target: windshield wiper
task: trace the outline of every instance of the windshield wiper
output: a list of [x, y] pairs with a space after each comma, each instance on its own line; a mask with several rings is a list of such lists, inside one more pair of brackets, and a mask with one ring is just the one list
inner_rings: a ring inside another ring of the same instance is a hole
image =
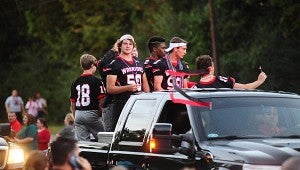
[[262, 138], [266, 138], [266, 136], [262, 135], [254, 135], [240, 136], [232, 135], [228, 135], [226, 136], [210, 137], [209, 136], [208, 140], [212, 140], [225, 139], [229, 140], [244, 139], [249, 139]]

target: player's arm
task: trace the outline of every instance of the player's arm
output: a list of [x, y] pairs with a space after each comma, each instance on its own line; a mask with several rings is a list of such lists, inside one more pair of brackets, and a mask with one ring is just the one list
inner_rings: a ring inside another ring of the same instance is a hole
[[5, 104], [6, 112], [9, 113], [9, 107], [8, 102], [5, 102]]
[[250, 90], [255, 89], [261, 85], [262, 84], [263, 84], [267, 77], [267, 75], [263, 72], [262, 72], [258, 75], [258, 79], [255, 81], [251, 83], [245, 84], [239, 83], [235, 83], [233, 88], [236, 89], [240, 88], [242, 89], [246, 89]]
[[107, 85], [107, 90], [108, 94], [117, 94], [129, 91], [132, 92], [134, 92], [138, 90], [138, 86], [140, 85], [133, 84], [122, 86], [116, 86], [115, 84], [117, 79], [117, 75], [107, 75], [106, 83]]
[[161, 75], [155, 75], [154, 78], [154, 91], [165, 90], [161, 87], [162, 79], [163, 81], [163, 76]]
[[143, 82], [143, 91], [146, 92], [150, 92], [150, 88], [148, 82], [146, 74], [144, 73], [142, 78]]
[[74, 117], [75, 117], [75, 108], [76, 110], [75, 102], [72, 102], [71, 100], [71, 111]]
[[188, 80], [186, 77], [184, 80], [183, 78], [183, 88], [188, 88], [188, 84], [187, 86], [188, 82], [187, 84]]

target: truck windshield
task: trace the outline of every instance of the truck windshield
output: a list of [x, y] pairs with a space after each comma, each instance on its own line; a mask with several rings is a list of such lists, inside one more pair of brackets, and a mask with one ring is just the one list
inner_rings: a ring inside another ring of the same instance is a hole
[[206, 99], [212, 102], [212, 108], [202, 107], [198, 107], [192, 106], [192, 115], [196, 128], [204, 129], [203, 131], [199, 131], [199, 133], [205, 133], [204, 135], [210, 140], [224, 138], [222, 139], [245, 138], [270, 137], [283, 138], [292, 137], [296, 138], [300, 137], [300, 99], [290, 98], [280, 98], [258, 97], [233, 97], [229, 98], [218, 98]]

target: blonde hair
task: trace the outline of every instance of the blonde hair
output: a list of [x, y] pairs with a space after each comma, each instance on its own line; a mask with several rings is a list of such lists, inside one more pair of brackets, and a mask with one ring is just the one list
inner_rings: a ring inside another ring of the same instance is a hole
[[80, 58], [80, 64], [83, 70], [89, 70], [92, 66], [94, 63], [96, 66], [97, 60], [93, 55], [87, 54], [83, 54]]
[[74, 123], [74, 117], [72, 113], [67, 113], [65, 117], [69, 122], [69, 125], [73, 125]]

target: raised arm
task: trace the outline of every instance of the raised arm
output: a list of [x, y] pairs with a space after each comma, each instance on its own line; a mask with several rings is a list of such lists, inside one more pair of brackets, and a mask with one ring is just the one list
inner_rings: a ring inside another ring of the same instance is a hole
[[250, 90], [255, 89], [261, 85], [262, 84], [263, 84], [267, 77], [267, 75], [263, 72], [261, 72], [258, 76], [257, 80], [251, 83], [245, 84], [239, 83], [235, 83], [233, 88], [236, 89], [240, 88], [242, 89], [246, 89]]

